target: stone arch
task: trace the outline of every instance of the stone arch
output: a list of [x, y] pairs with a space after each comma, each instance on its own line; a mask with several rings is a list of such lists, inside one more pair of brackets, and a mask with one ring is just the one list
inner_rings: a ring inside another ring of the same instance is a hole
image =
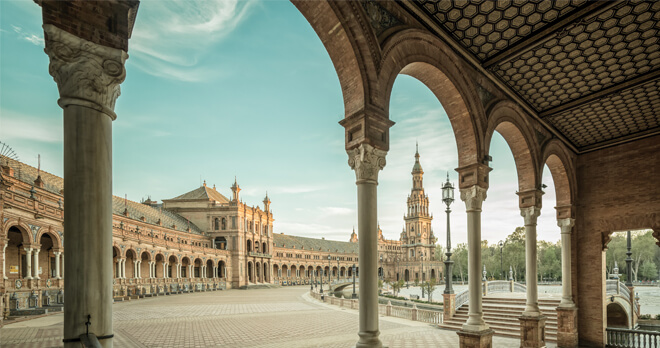
[[369, 78], [368, 75], [375, 76], [375, 69], [370, 50], [368, 40], [372, 38], [373, 33], [367, 31], [366, 27], [360, 26], [356, 20], [346, 20], [345, 17], [357, 18], [361, 17], [359, 10], [350, 2], [308, 1], [292, 0], [292, 2], [315, 31], [324, 45], [332, 61], [339, 80], [343, 95], [345, 116], [349, 116], [364, 110], [369, 98], [369, 86], [374, 78]]
[[489, 153], [493, 133], [496, 131], [502, 135], [512, 152], [516, 166], [519, 192], [523, 192], [540, 189], [540, 170], [542, 173], [542, 166], [537, 165], [540, 157], [540, 151], [534, 137], [534, 133], [532, 128], [522, 110], [516, 105], [507, 101], [503, 101], [495, 104], [489, 111], [488, 118], [488, 125], [485, 137], [485, 153]]
[[[543, 149], [543, 164], [547, 165], [550, 171], [555, 187], [556, 199], [557, 197], [556, 207], [569, 207], [573, 205], [575, 200], [575, 192], [574, 188], [577, 186], [573, 156], [559, 140], [554, 139], [546, 143]], [[561, 216], [558, 210], [558, 218], [568, 218], [573, 216]], [[540, 173], [542, 175], [542, 165]]]
[[31, 231], [30, 227], [25, 223], [17, 219], [10, 219], [5, 222], [3, 230], [3, 236], [7, 236], [10, 228], [14, 227], [20, 232], [22, 236], [23, 244], [31, 245], [35, 243]]
[[606, 325], [610, 328], [630, 328], [630, 322], [628, 314], [626, 310], [623, 305], [616, 301], [615, 301], [608, 304], [606, 309], [607, 313], [607, 320]]
[[49, 235], [53, 241], [53, 248], [56, 249], [61, 249], [63, 244], [61, 238], [58, 233], [52, 230], [52, 228], [48, 227], [42, 227], [38, 230], [35, 241], [40, 241], [42, 236], [45, 234]]
[[391, 93], [396, 77], [401, 73], [415, 78], [427, 86], [440, 102], [447, 113], [454, 133], [458, 151], [458, 164], [460, 168], [471, 164], [480, 163], [483, 156], [480, 152], [480, 136], [483, 132], [485, 121], [484, 112], [478, 97], [475, 86], [461, 75], [462, 68], [454, 64], [459, 60], [447, 45], [431, 34], [415, 29], [407, 29], [397, 33], [387, 40], [383, 48], [382, 69], [378, 80], [382, 90], [383, 99], [381, 107], [388, 114]]

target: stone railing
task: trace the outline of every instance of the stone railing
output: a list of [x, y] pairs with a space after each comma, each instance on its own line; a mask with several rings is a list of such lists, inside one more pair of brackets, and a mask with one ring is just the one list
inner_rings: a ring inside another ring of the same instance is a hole
[[[390, 301], [386, 304], [378, 304], [379, 315], [388, 316], [434, 324], [439, 324], [443, 322], [443, 313], [439, 311], [418, 309], [414, 303], [413, 304], [412, 308], [392, 305]], [[353, 309], [359, 309], [358, 299], [350, 299], [338, 298], [331, 295], [321, 294], [315, 291], [310, 291], [310, 294], [316, 299], [330, 304]]]
[[606, 347], [637, 348], [655, 348], [660, 347], [660, 332], [654, 331], [631, 330], [627, 329], [607, 328], [606, 331], [607, 343]]
[[[514, 292], [526, 292], [526, 286], [516, 282], [512, 281], [494, 280], [496, 281], [488, 281], [482, 283], [482, 294], [485, 296], [489, 294], [495, 293]], [[469, 301], [469, 289], [461, 292], [456, 295], [455, 300], [455, 309], [457, 310]]]
[[250, 252], [249, 251], [248, 256], [255, 257], [268, 258], [272, 258], [272, 255], [270, 254], [255, 252]]
[[[622, 282], [618, 280], [606, 280], [606, 296], [618, 295], [625, 299], [629, 304], [631, 301], [631, 293], [629, 288]], [[632, 300], [633, 302], [635, 314], [639, 316], [640, 312], [639, 304], [636, 300]]]

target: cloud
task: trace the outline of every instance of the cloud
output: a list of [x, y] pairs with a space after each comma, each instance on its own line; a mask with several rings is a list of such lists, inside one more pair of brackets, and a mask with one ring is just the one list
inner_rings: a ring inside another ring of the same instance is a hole
[[254, 1], [222, 0], [189, 1], [179, 0], [169, 0], [167, 1], [148, 1], [141, 4], [139, 19], [136, 23], [130, 43], [133, 61], [129, 62], [145, 72], [152, 75], [181, 81], [194, 82], [217, 78], [222, 72], [200, 63], [207, 54], [210, 48], [231, 33], [246, 16]]
[[24, 30], [20, 27], [14, 25], [10, 25], [19, 38], [20, 39], [27, 41], [37, 46], [44, 47], [45, 45], [44, 38], [41, 36], [24, 32]]
[[326, 216], [330, 216], [345, 215], [354, 214], [355, 210], [353, 209], [341, 207], [319, 207], [319, 211]]
[[27, 140], [39, 142], [54, 143], [61, 143], [63, 140], [63, 127], [61, 118], [55, 117], [50, 117], [40, 118], [20, 113], [5, 109], [1, 109], [0, 113], [2, 117], [0, 120], [0, 137], [5, 143], [14, 140]]

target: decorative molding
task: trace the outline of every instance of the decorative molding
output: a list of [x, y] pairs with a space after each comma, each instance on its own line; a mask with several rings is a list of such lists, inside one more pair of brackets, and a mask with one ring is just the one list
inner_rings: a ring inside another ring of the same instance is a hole
[[376, 2], [371, 0], [361, 1], [360, 3], [364, 9], [377, 36], [385, 31], [390, 28], [403, 24], [398, 18], [391, 13]]
[[537, 223], [537, 218], [540, 216], [541, 212], [541, 208], [536, 206], [533, 206], [529, 207], [521, 208], [521, 215], [524, 219], [524, 222], [525, 226], [532, 225], [536, 225]]
[[378, 172], [383, 169], [386, 164], [386, 160], [385, 159], [387, 152], [382, 150], [377, 149], [368, 144], [360, 144], [356, 149], [347, 150], [349, 158], [348, 163], [351, 168], [355, 171], [356, 175], [357, 184], [366, 183], [378, 183]]
[[465, 202], [467, 212], [476, 211], [481, 211], [483, 201], [487, 198], [487, 189], [477, 185], [466, 188], [460, 189], [460, 196], [461, 200]]
[[566, 218], [564, 219], [559, 219], [557, 220], [557, 224], [560, 228], [561, 230], [561, 234], [571, 234], [572, 232], [572, 228], [575, 224], [575, 219], [571, 218]]
[[50, 24], [43, 24], [45, 36], [45, 53], [50, 57], [49, 72], [53, 77], [58, 86], [60, 97], [58, 104], [63, 108], [69, 105], [76, 105], [88, 107], [107, 114], [113, 120], [117, 118], [114, 111], [115, 103], [120, 94], [120, 84], [124, 81], [126, 74], [124, 64], [129, 55], [123, 50], [102, 46], [80, 38]]

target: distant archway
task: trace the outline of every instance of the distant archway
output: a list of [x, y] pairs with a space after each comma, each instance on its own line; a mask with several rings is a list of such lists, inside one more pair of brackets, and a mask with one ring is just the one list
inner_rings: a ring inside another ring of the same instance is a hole
[[624, 308], [617, 302], [607, 304], [607, 327], [612, 328], [629, 328], [629, 319], [627, 314]]

